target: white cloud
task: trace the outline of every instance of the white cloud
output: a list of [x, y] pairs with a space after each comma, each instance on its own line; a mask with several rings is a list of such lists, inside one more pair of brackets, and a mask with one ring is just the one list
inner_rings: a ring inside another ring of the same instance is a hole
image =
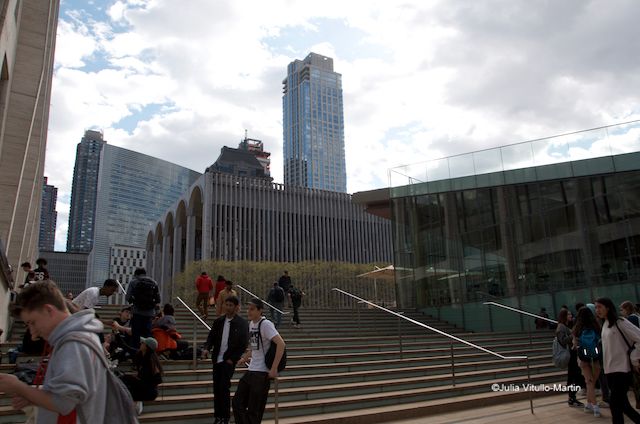
[[[248, 128], [250, 137], [263, 139], [272, 156], [272, 172], [277, 181], [282, 181], [282, 134], [281, 83], [290, 60], [303, 58], [310, 50], [333, 57], [335, 70], [343, 75], [346, 150], [349, 192], [377, 188], [387, 184], [387, 169], [395, 166], [639, 117], [640, 57], [630, 53], [640, 49], [640, 28], [633, 19], [640, 14], [640, 5], [632, 0], [596, 1], [570, 1], [562, 4], [499, 0], [480, 3], [410, 0], [400, 3], [379, 0], [346, 2], [334, 0], [323, 2], [191, 0], [189, 7], [179, 7], [167, 0], [117, 0], [105, 8], [109, 20], [99, 20], [88, 11], [65, 11], [59, 23], [47, 164], [51, 183], [58, 186], [62, 195], [69, 192], [76, 146], [86, 128], [103, 128], [108, 142], [170, 160], [199, 171], [214, 162], [222, 145], [235, 145]], [[116, 127], [122, 119], [136, 123], [130, 132]], [[163, 105], [152, 116], [147, 113], [149, 105]]]

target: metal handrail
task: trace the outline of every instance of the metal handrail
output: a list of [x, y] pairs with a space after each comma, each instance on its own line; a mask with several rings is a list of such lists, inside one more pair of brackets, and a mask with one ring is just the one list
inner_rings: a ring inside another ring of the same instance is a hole
[[538, 315], [525, 311], [495, 302], [483, 302], [484, 305], [491, 305], [496, 306], [515, 312], [519, 313], [523, 315], [526, 315], [547, 321], [558, 325], [558, 321], [545, 317]]
[[[450, 334], [405, 316], [401, 313], [395, 312], [340, 289], [334, 287], [333, 290], [356, 299], [361, 303], [365, 303], [371, 306], [409, 322], [427, 329], [443, 336], [479, 350], [501, 359], [504, 360], [525, 360], [526, 362], [528, 385], [531, 386], [530, 369], [528, 356], [505, 356]], [[455, 374], [453, 350], [453, 343], [451, 343], [451, 359], [453, 384], [455, 387]], [[533, 400], [531, 391], [529, 391], [530, 405], [531, 412], [533, 415]]]
[[196, 323], [198, 320], [202, 324], [210, 331], [211, 327], [196, 314], [180, 297], [176, 297], [178, 301], [182, 303], [193, 316], [195, 318], [193, 322], [193, 353], [192, 364], [194, 371], [197, 367], [197, 334]]
[[290, 313], [281, 310], [277, 308], [258, 296], [251, 292], [250, 291], [239, 284], [234, 285], [239, 288], [245, 292], [253, 297], [261, 300], [264, 304], [277, 311], [284, 315], [286, 315]]
[[187, 308], [190, 313], [199, 321], [210, 331], [211, 329], [211, 327], [194, 312], [180, 297], [176, 297], [183, 305], [183, 306]]
[[122, 294], [126, 295], [126, 291], [123, 286], [120, 282], [120, 281], [116, 279], [117, 280], [115, 280], [119, 287], [122, 291]]
[[459, 342], [497, 357], [501, 359], [527, 359], [527, 356], [505, 356], [462, 339], [413, 319], [406, 317], [400, 313], [392, 311], [383, 307], [337, 288], [333, 288], [332, 290], [342, 293], [360, 301], [360, 302], [365, 303], [391, 314], [417, 325]]

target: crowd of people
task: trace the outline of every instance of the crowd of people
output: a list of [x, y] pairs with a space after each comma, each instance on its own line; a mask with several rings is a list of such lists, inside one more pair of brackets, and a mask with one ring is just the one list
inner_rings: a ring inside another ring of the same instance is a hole
[[[629, 402], [627, 394], [631, 386], [635, 395], [636, 403], [635, 407], [640, 409], [640, 353], [635, 347], [640, 341], [640, 322], [636, 307], [631, 301], [625, 301], [617, 308], [610, 298], [599, 298], [593, 303], [575, 305], [576, 315], [564, 304], [557, 316], [557, 325], [549, 319], [543, 307], [536, 321], [536, 328], [542, 329], [555, 327], [555, 333], [558, 343], [569, 352], [567, 368], [567, 387], [572, 388], [583, 387], [586, 395], [586, 404], [577, 399], [577, 390], [569, 390], [568, 406], [579, 407], [597, 417], [601, 417], [601, 407], [610, 408], [613, 424], [624, 423], [625, 414], [632, 422], [640, 423], [640, 415]], [[599, 393], [602, 398], [600, 402], [596, 399]]]
[[[103, 324], [96, 311], [102, 296], [109, 298], [122, 287], [116, 280], [106, 279], [101, 287], [90, 287], [76, 296], [62, 294], [54, 282], [49, 279], [46, 260], [38, 259], [35, 271], [28, 262], [22, 264], [26, 277], [11, 307], [11, 313], [25, 323], [26, 331], [22, 345], [10, 352], [13, 363], [20, 354], [41, 355], [37, 376], [27, 384], [11, 374], [0, 374], [0, 391], [11, 394], [13, 408], [25, 410], [29, 418], [40, 423], [113, 422], [134, 423], [142, 411], [144, 402], [156, 399], [163, 374], [161, 358], [184, 359], [179, 354], [190, 349], [177, 330], [173, 305], [165, 304], [160, 311], [160, 293], [157, 283], [141, 268], [137, 269], [126, 290], [125, 299], [128, 303], [110, 323], [111, 333], [105, 333]], [[196, 280], [197, 298], [196, 305], [203, 319], [208, 319], [210, 305], [215, 307], [216, 317], [202, 351], [203, 358], [210, 354], [213, 364], [215, 424], [229, 423], [231, 413], [231, 379], [237, 365], [248, 364], [248, 369], [238, 386], [233, 403], [235, 423], [256, 423], [262, 420], [271, 380], [278, 375], [280, 364], [286, 360], [284, 341], [276, 329], [277, 325], [263, 317], [264, 301], [253, 297], [247, 304], [247, 320], [239, 315], [240, 301], [232, 281], [219, 276], [215, 284], [204, 271]], [[303, 291], [296, 291], [286, 272], [281, 280], [283, 287], [276, 283], [282, 295], [273, 304], [282, 312], [285, 298], [289, 299], [289, 307], [295, 310], [295, 326], [300, 324], [298, 310]], [[113, 391], [122, 402], [115, 415], [109, 411]], [[117, 371], [117, 364], [130, 361], [132, 372], [124, 373]], [[120, 385], [113, 383], [109, 376], [116, 375]]]

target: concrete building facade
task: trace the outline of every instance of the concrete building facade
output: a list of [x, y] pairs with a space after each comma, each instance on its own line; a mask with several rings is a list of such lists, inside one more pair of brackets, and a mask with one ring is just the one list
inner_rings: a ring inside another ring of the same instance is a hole
[[55, 244], [55, 236], [57, 224], [57, 214], [56, 210], [57, 196], [57, 188], [51, 185], [47, 184], [47, 177], [44, 177], [44, 182], [42, 192], [41, 211], [39, 237], [39, 251], [53, 251]]
[[164, 296], [172, 296], [170, 282], [189, 262], [208, 259], [287, 262], [312, 261], [334, 261], [358, 263], [387, 262], [391, 260], [391, 226], [389, 221], [365, 213], [363, 207], [353, 204], [350, 194], [284, 185], [261, 179], [218, 173], [207, 170], [176, 203], [164, 213], [149, 232], [146, 240], [148, 271], [163, 287]]
[[[31, 0], [5, 0], [0, 3], [0, 81], [0, 199], [0, 237], [4, 242], [9, 263], [16, 267], [21, 261], [33, 258], [37, 253], [38, 247], [40, 204], [42, 189], [55, 44], [59, 4], [58, 0], [45, 1]], [[22, 279], [20, 270], [15, 278]]]
[[[111, 247], [110, 256], [110, 267], [109, 278], [118, 280], [126, 290], [136, 268], [146, 268], [146, 248], [143, 247], [129, 246], [117, 244]], [[121, 290], [109, 299], [109, 303], [118, 304], [122, 304], [126, 303]], [[101, 286], [101, 284], [96, 284], [96, 286]]]
[[[54, 55], [59, 5], [59, 0], [2, 0], [0, 4], [0, 197], [0, 257], [6, 260], [7, 270], [10, 263], [16, 271], [14, 277], [18, 282], [25, 277], [18, 266], [22, 261], [34, 258], [37, 254], [38, 247], [40, 202], [42, 190]], [[9, 299], [9, 289], [13, 284], [11, 278], [0, 278], [0, 328], [7, 328], [7, 315]]]

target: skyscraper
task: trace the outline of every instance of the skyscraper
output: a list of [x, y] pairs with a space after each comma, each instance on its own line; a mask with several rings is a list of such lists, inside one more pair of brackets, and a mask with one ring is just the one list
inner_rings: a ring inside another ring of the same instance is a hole
[[341, 75], [333, 71], [333, 59], [310, 52], [304, 60], [295, 60], [288, 65], [287, 76], [283, 81], [284, 184], [346, 193], [346, 175], [343, 106]]
[[73, 178], [67, 241], [67, 252], [90, 252], [93, 246], [94, 234], [94, 227], [96, 200], [101, 151], [106, 142], [101, 131], [87, 130], [77, 147], [76, 159]]
[[[101, 285], [105, 279], [110, 278], [110, 260], [113, 248], [119, 245], [144, 248], [151, 225], [156, 221], [162, 218], [167, 209], [184, 193], [201, 174], [197, 172], [163, 160], [133, 151], [104, 143], [100, 160], [99, 187], [95, 203], [95, 223], [93, 235], [93, 246], [88, 260], [87, 273], [87, 286]], [[132, 274], [133, 267], [118, 274]]]
[[57, 194], [57, 188], [47, 184], [48, 180], [45, 176], [42, 192], [39, 240], [38, 246], [40, 251], [53, 251], [55, 243], [55, 235], [57, 223], [57, 214], [56, 210]]

